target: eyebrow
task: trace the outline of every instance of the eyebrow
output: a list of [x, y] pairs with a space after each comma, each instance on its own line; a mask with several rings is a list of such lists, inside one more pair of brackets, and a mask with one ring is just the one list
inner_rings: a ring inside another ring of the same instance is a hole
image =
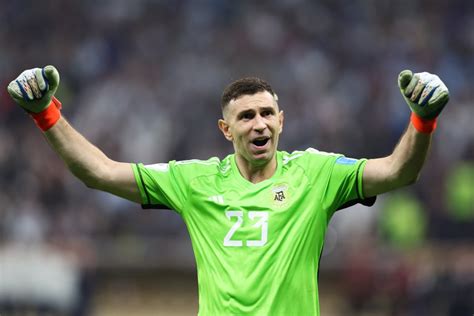
[[270, 111], [274, 113], [276, 112], [276, 109], [272, 106], [268, 106], [260, 108], [260, 110], [265, 111]]
[[[258, 111], [269, 111], [273, 113], [277, 112], [276, 111], [274, 107], [270, 106], [266, 106], [258, 108]], [[243, 115], [248, 113], [252, 113], [255, 112], [255, 109], [247, 109], [245, 110], [240, 111], [242, 112], [237, 113], [237, 117], [241, 117]]]

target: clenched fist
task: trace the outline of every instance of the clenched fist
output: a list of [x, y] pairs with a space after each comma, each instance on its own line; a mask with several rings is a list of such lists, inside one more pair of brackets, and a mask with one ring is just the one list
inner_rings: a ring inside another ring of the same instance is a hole
[[34, 68], [23, 71], [15, 80], [11, 81], [7, 88], [8, 92], [15, 102], [29, 112], [36, 113], [42, 112], [44, 110], [49, 106], [58, 87], [60, 79], [57, 69], [53, 66], [50, 65], [43, 68]]

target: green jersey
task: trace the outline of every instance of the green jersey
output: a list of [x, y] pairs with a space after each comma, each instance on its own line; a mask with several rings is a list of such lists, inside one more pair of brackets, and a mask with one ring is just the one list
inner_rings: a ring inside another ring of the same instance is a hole
[[199, 294], [199, 315], [319, 315], [317, 276], [326, 228], [331, 217], [336, 210], [348, 202], [362, 198], [362, 173], [366, 160], [355, 160], [336, 154], [321, 152], [311, 148], [304, 151], [277, 152], [277, 170], [271, 178], [255, 184], [248, 181], [240, 174], [233, 154], [221, 160], [215, 157], [208, 160], [173, 161], [154, 165], [133, 164], [133, 169], [145, 209], [163, 205], [179, 213], [187, 226], [196, 258]]

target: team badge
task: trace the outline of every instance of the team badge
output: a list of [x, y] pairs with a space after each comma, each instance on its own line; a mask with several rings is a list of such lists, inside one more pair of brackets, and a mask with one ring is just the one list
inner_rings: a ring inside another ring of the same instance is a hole
[[288, 186], [285, 184], [278, 184], [272, 188], [272, 197], [273, 203], [277, 204], [278, 205], [282, 205], [286, 203], [288, 199]]

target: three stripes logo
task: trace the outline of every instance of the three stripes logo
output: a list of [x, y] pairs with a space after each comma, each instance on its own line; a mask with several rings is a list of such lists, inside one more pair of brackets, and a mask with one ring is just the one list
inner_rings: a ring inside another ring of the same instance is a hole
[[210, 196], [208, 199], [208, 200], [218, 204], [224, 204], [224, 199], [222, 195], [217, 195], [213, 196]]

